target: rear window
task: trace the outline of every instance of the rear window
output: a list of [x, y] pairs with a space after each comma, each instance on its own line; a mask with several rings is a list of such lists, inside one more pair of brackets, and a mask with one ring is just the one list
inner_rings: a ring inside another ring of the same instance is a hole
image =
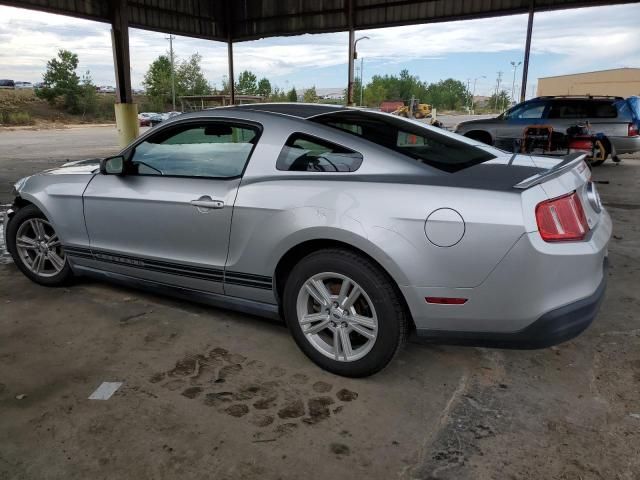
[[357, 170], [361, 165], [363, 158], [361, 154], [339, 145], [306, 134], [296, 133], [288, 138], [276, 162], [276, 169], [283, 171], [324, 172], [352, 172]]
[[404, 120], [392, 116], [361, 112], [346, 111], [322, 115], [309, 120], [326, 125], [365, 139], [376, 144], [393, 150], [427, 165], [449, 172], [455, 172], [495, 158], [492, 154], [482, 149]]
[[561, 100], [551, 102], [548, 118], [553, 119], [578, 119], [601, 118], [616, 118], [618, 114], [614, 101], [604, 100]]

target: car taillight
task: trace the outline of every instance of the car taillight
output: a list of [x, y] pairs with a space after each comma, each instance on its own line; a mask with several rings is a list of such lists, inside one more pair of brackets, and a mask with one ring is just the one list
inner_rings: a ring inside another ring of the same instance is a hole
[[629, 123], [628, 128], [628, 136], [632, 137], [635, 136], [639, 136], [640, 134], [639, 126], [634, 123]]
[[567, 195], [542, 202], [536, 206], [536, 219], [540, 235], [544, 241], [549, 242], [572, 241], [583, 240], [589, 229], [587, 221], [582, 205], [578, 196], [575, 191]]

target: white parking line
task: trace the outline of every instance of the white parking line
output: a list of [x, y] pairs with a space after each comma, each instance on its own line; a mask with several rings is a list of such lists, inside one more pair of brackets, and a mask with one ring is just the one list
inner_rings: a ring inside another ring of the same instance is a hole
[[119, 389], [123, 382], [103, 382], [87, 399], [94, 400], [107, 400]]

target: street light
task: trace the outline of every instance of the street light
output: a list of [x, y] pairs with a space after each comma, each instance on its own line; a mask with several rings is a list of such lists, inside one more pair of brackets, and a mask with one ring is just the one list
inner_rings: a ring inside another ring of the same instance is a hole
[[475, 113], [474, 108], [474, 100], [476, 89], [476, 84], [478, 79], [483, 78], [481, 79], [485, 79], [488, 78], [484, 75], [482, 75], [482, 76], [474, 78], [473, 90], [471, 104], [471, 109], [473, 113]]
[[513, 79], [512, 86], [511, 103], [513, 104], [515, 100], [514, 94], [515, 88], [515, 82], [516, 74], [518, 66], [522, 64], [522, 60], [517, 63], [515, 61], [511, 61], [510, 64], [512, 65], [513, 69]]
[[[360, 40], [371, 39], [367, 36], [362, 36], [355, 40], [353, 46], [353, 57], [350, 61], [352, 62], [352, 65], [355, 65], [355, 61], [357, 58], [357, 44]], [[363, 64], [362, 66], [362, 61], [361, 59], [360, 77], [360, 81], [361, 85], [360, 86], [361, 92], [360, 90], [361, 104], [362, 100], [362, 70]], [[353, 92], [351, 92], [352, 97], [353, 96]]]
[[173, 40], [176, 37], [171, 34], [167, 37], [164, 38], [169, 40], [170, 48], [170, 54], [171, 72], [172, 104], [173, 108], [172, 112], [176, 110], [175, 82], [174, 59]]

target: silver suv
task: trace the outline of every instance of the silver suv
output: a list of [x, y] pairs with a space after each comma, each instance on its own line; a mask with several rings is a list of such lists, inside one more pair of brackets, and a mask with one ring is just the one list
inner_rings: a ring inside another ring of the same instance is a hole
[[513, 149], [514, 140], [521, 138], [526, 127], [534, 125], [550, 125], [557, 131], [565, 133], [573, 125], [589, 122], [594, 133], [602, 133], [605, 137], [604, 146], [606, 150], [601, 163], [610, 155], [615, 159], [620, 154], [640, 152], [640, 97], [635, 96], [627, 99], [618, 97], [570, 96], [557, 96], [553, 97], [538, 97], [516, 105], [495, 118], [461, 122], [454, 131], [465, 136], [509, 151]]

